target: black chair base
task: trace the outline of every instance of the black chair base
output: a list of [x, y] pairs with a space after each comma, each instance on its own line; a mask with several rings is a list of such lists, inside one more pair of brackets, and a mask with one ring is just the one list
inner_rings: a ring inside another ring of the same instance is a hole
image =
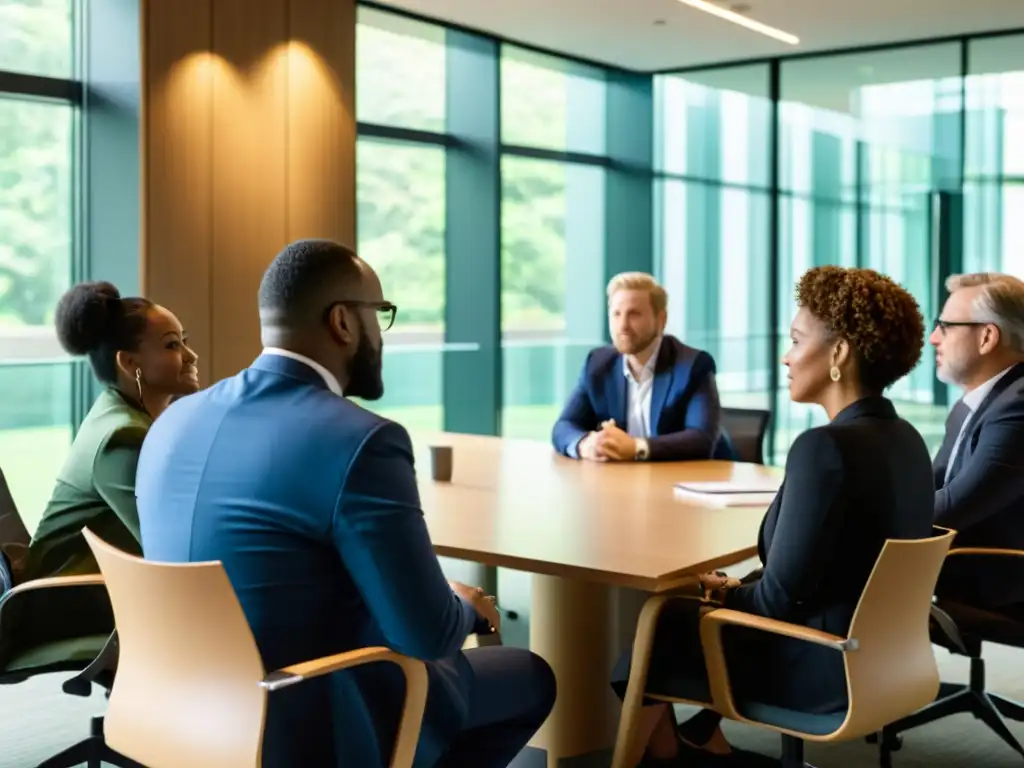
[[891, 768], [891, 753], [900, 749], [901, 740], [898, 734], [955, 714], [968, 713], [982, 721], [1020, 755], [1024, 756], [1024, 748], [1007, 727], [1004, 718], [1020, 722], [1024, 721], [1024, 706], [1016, 702], [993, 693], [988, 693], [976, 685], [955, 685], [943, 683], [936, 701], [902, 720], [885, 727], [879, 742], [881, 768]]
[[89, 768], [100, 768], [104, 763], [119, 768], [146, 768], [140, 764], [116, 752], [106, 745], [103, 730], [103, 717], [95, 717], [91, 720], [89, 737], [82, 741], [69, 747], [39, 764], [36, 768], [72, 768], [84, 764]]
[[787, 735], [782, 735], [782, 744], [781, 768], [814, 768], [804, 761], [804, 743], [802, 739]]

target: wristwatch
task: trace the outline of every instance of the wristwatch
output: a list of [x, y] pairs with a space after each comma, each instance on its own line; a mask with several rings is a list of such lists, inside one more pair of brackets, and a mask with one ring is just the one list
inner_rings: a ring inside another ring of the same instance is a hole
[[647, 460], [649, 457], [649, 448], [647, 440], [643, 438], [637, 438], [635, 441], [636, 448], [634, 458], [635, 460], [640, 461]]

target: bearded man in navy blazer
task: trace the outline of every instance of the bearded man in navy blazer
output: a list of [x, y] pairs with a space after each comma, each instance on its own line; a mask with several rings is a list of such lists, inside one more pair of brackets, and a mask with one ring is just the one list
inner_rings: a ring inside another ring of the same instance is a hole
[[[392, 324], [398, 308], [384, 299], [376, 273], [350, 250], [330, 241], [308, 240], [285, 247], [265, 273], [258, 296], [264, 351], [246, 371], [171, 405], [148, 434], [138, 464], [136, 490], [144, 554], [149, 559], [173, 562], [221, 561], [239, 599], [267, 670], [367, 646], [384, 646], [426, 662], [430, 686], [414, 768], [503, 768], [513, 760], [547, 717], [555, 700], [555, 680], [549, 665], [526, 649], [487, 647], [461, 652], [466, 637], [501, 622], [484, 591], [445, 581], [433, 550], [419, 501], [411, 444], [406, 430], [347, 399], [377, 400], [383, 393], [380, 334]], [[394, 664], [376, 663], [309, 680], [269, 697], [262, 761], [265, 768], [380, 768], [387, 764], [404, 698], [404, 679]]]
[[572, 458], [600, 461], [734, 459], [730, 442], [720, 427], [721, 409], [715, 378], [715, 362], [709, 353], [688, 346], [664, 332], [667, 316], [667, 293], [648, 273], [621, 273], [610, 281], [607, 290], [610, 333], [614, 344], [589, 352], [579, 380], [553, 430], [552, 440], [556, 451]]

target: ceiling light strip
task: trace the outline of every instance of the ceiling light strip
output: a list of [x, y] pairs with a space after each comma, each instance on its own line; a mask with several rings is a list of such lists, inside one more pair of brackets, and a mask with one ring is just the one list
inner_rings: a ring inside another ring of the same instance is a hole
[[796, 36], [752, 19], [744, 15], [719, 6], [705, 0], [677, 0], [681, 3], [739, 25], [756, 32], [790, 45], [798, 45], [800, 41]]

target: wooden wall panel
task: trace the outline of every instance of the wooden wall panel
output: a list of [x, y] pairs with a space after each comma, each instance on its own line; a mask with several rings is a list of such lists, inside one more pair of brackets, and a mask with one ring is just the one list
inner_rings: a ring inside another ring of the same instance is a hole
[[229, 376], [248, 365], [260, 349], [256, 295], [265, 266], [288, 241], [304, 237], [327, 237], [355, 244], [355, 1], [347, 0], [190, 0], [186, 3], [144, 0], [143, 37], [143, 284], [146, 293], [181, 316], [199, 353], [204, 384]]
[[158, 1], [142, 5], [142, 112], [141, 131], [142, 205], [141, 283], [143, 294], [173, 310], [189, 332], [190, 340], [199, 355], [202, 381], [208, 382], [213, 345], [211, 322], [212, 209], [211, 204], [212, 138], [212, 67], [208, 52], [212, 43], [211, 0], [189, 0], [189, 13], [182, 13], [177, 3]]
[[212, 374], [218, 379], [232, 375], [249, 364], [260, 351], [256, 296], [261, 275], [276, 253], [286, 244], [286, 158], [287, 70], [283, 53], [287, 36], [287, 0], [217, 0], [214, 5], [213, 48], [215, 56], [231, 65], [220, 68], [214, 86], [213, 295], [213, 324], [216, 350]]
[[289, 7], [290, 46], [289, 55], [288, 158], [288, 240], [312, 237], [326, 237], [355, 247], [355, 128], [355, 48], [356, 8], [354, 3], [335, 0], [291, 0]]

